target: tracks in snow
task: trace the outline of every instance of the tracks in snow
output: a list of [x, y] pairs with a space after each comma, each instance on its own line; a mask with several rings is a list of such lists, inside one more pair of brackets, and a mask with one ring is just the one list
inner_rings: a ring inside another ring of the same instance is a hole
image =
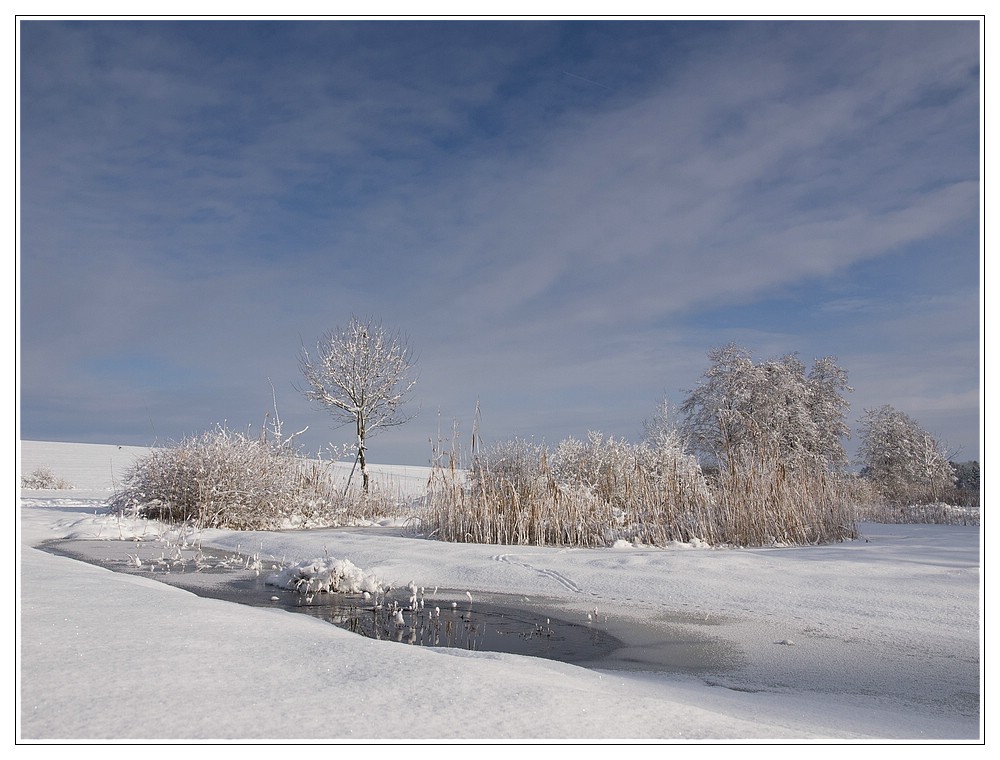
[[644, 606], [648, 606], [648, 602], [640, 597], [633, 595], [627, 595], [622, 597], [614, 596], [608, 597], [594, 591], [587, 591], [570, 578], [554, 569], [538, 567], [528, 562], [520, 560], [513, 554], [498, 554], [491, 556], [492, 560], [524, 568], [531, 571], [545, 579], [553, 581], [574, 594], [586, 595], [602, 601], [602, 603], [630, 603], [639, 602]]
[[554, 570], [546, 568], [539, 568], [529, 563], [517, 560], [510, 554], [501, 554], [492, 556], [493, 560], [519, 566], [532, 571], [544, 578], [552, 580], [571, 592], [579, 594], [584, 593], [582, 588], [571, 579], [560, 573]]

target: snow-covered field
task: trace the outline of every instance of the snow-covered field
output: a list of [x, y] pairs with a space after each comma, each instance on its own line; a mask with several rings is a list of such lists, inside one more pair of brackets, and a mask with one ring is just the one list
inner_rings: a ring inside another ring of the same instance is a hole
[[[212, 530], [198, 536], [203, 546], [258, 552], [270, 563], [328, 556], [347, 560], [393, 584], [509, 593], [554, 604], [583, 620], [595, 609], [618, 625], [633, 622], [653, 636], [681, 636], [727, 655], [716, 668], [683, 674], [590, 669], [516, 655], [420, 647], [364, 638], [307, 616], [203, 598], [148, 578], [127, 575], [43, 552], [39, 543], [69, 536], [142, 536], [152, 542], [164, 526], [113, 522], [98, 513], [116, 481], [143, 450], [128, 447], [21, 442], [22, 472], [45, 466], [75, 487], [64, 491], [21, 491], [18, 549], [18, 740], [22, 742], [83, 741], [575, 741], [980, 742], [983, 734], [980, 532], [976, 527], [862, 524], [862, 541], [808, 548], [718, 549], [680, 545], [665, 549], [624, 546], [597, 550], [449, 544], [404, 536], [398, 528], [243, 533]], [[421, 468], [382, 468], [381, 477], [397, 477], [399, 491], [413, 494], [427, 478]]]

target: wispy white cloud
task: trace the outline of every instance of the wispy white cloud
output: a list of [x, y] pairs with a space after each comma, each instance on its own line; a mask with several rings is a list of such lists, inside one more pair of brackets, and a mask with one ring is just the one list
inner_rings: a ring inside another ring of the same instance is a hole
[[[510, 396], [497, 413], [518, 428], [545, 417], [554, 436], [585, 410], [604, 409], [632, 430], [659, 393], [693, 385], [707, 349], [736, 335], [760, 336], [765, 347], [821, 355], [855, 340], [853, 355], [875, 363], [861, 374], [886, 387], [876, 365], [905, 366], [907, 357], [950, 350], [948, 335], [922, 350], [902, 343], [881, 358], [864, 352], [868, 336], [835, 327], [872, 294], [851, 283], [856, 268], [887, 257], [927, 257], [931, 247], [975, 244], [978, 215], [978, 31], [975, 23], [593, 24], [572, 28], [558, 24], [343, 24], [207, 25], [38, 22], [22, 29], [22, 361], [36, 415], [45, 396], [68, 392], [53, 382], [96, 356], [154, 350], [171, 366], [204, 376], [205, 398], [187, 418], [189, 428], [211, 408], [258, 413], [258, 376], [294, 379], [297, 346], [358, 311], [404, 326], [422, 351], [425, 407], [463, 414], [479, 395]], [[763, 304], [815, 289], [834, 322], [820, 328], [791, 313], [787, 329], [700, 317], [730, 305]], [[918, 398], [967, 397], [969, 378], [928, 376]], [[119, 398], [142, 395], [141, 382], [122, 377]], [[947, 323], [965, 326], [970, 314], [945, 310]], [[887, 304], [906, 296], [886, 282]]]

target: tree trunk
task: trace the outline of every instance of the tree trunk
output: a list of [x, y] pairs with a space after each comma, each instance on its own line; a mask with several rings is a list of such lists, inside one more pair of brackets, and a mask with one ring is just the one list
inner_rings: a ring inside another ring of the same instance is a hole
[[363, 483], [363, 491], [366, 496], [369, 492], [369, 474], [366, 466], [365, 453], [365, 448], [362, 440], [359, 449], [359, 463], [361, 468]]
[[359, 413], [357, 417], [358, 454], [363, 480], [363, 492], [366, 496], [369, 492], [369, 474], [366, 466], [365, 451], [366, 423], [364, 415]]

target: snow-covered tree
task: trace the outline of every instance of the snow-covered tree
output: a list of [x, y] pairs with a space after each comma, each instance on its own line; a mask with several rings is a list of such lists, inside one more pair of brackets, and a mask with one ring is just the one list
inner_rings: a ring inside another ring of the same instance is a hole
[[400, 425], [411, 419], [402, 411], [406, 398], [416, 383], [414, 358], [408, 341], [397, 332], [387, 330], [371, 318], [363, 320], [353, 316], [347, 328], [329, 331], [318, 341], [315, 358], [303, 348], [298, 362], [308, 385], [304, 392], [305, 396], [333, 414], [341, 425], [353, 423], [356, 428], [358, 455], [365, 493], [369, 492], [369, 476], [366, 466], [367, 440], [381, 428]]
[[888, 404], [878, 408], [865, 410], [860, 426], [860, 445], [858, 457], [864, 473], [878, 488], [885, 498], [891, 501], [937, 501], [955, 481], [955, 474], [941, 445], [911, 417]]
[[848, 463], [842, 440], [851, 434], [845, 418], [849, 407], [844, 394], [852, 390], [847, 383], [847, 375], [830, 356], [816, 360], [809, 374], [795, 353], [755, 364], [748, 349], [731, 344], [709, 351], [710, 367], [682, 405], [683, 429], [695, 449], [715, 461], [721, 461], [736, 450], [748, 447], [760, 451], [767, 449], [791, 464], [805, 457], [837, 469]]
[[815, 360], [806, 379], [806, 394], [805, 403], [813, 437], [812, 450], [823, 456], [831, 464], [837, 467], [847, 466], [848, 460], [842, 441], [851, 437], [850, 426], [846, 423], [850, 405], [844, 394], [853, 390], [848, 384], [846, 371], [837, 365], [834, 357], [824, 357]]

